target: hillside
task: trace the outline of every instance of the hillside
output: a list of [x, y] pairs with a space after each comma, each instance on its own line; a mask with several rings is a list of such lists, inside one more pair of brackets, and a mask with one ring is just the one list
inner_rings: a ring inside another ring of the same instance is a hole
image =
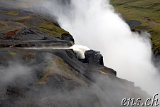
[[[47, 33], [47, 34], [52, 36], [55, 37], [61, 37], [62, 34], [65, 33], [67, 34], [68, 32], [62, 29], [55, 20], [47, 18], [46, 17], [39, 14], [36, 15], [28, 11], [21, 10], [15, 9], [14, 10], [11, 6], [10, 8], [3, 7], [3, 4], [0, 4], [1, 5], [0, 14], [0, 27], [1, 27], [0, 31], [2, 36], [4, 36], [5, 35], [10, 37], [18, 32], [24, 28], [34, 28], [34, 29], [42, 31], [43, 33]], [[24, 13], [25, 11], [25, 15]]]
[[66, 31], [60, 27], [56, 20], [57, 19], [52, 19], [46, 15], [35, 13], [28, 10], [18, 9], [12, 8], [7, 5], [5, 5], [0, 2], [0, 107], [106, 107], [106, 105], [110, 107], [118, 107], [121, 105], [121, 101], [124, 97], [129, 98], [141, 98], [143, 102], [146, 99], [150, 97], [149, 95], [138, 87], [135, 87], [133, 83], [127, 80], [121, 79], [116, 76], [116, 71], [103, 65], [103, 56], [98, 52], [93, 50], [89, 50], [85, 52], [85, 59], [80, 59], [75, 51], [69, 47], [74, 46], [74, 38]]
[[151, 33], [151, 37], [153, 45], [153, 51], [156, 52], [160, 52], [160, 0], [110, 0], [111, 4], [115, 7], [116, 11], [122, 14], [122, 18], [123, 17], [128, 20], [136, 20], [141, 22], [142, 24], [138, 26], [135, 28], [133, 29], [136, 31], [142, 30], [146, 30]]

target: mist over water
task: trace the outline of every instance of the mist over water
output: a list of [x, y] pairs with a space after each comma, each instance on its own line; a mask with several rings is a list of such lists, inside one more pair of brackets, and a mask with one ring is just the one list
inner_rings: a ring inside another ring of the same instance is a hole
[[155, 93], [160, 91], [160, 88], [158, 84], [159, 80], [158, 70], [154, 65], [152, 61], [152, 55], [151, 42], [149, 38], [150, 35], [148, 33], [144, 32], [140, 34], [131, 32], [129, 27], [120, 16], [120, 15], [115, 12], [113, 8], [109, 3], [109, 0], [71, 0], [67, 2], [63, 2], [63, 0], [58, 1], [56, 0], [47, 0], [40, 5], [38, 5], [44, 9], [42, 12], [48, 13], [52, 15], [57, 17], [60, 24], [63, 28], [71, 33], [74, 37], [77, 44], [80, 44], [99, 51], [103, 54], [105, 63], [106, 66], [115, 69], [117, 72], [119, 77], [135, 82], [135, 85], [139, 86], [151, 94]]

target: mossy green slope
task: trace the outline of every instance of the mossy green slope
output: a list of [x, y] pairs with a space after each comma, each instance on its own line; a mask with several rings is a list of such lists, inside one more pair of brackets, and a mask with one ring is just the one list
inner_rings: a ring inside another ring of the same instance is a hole
[[110, 3], [115, 7], [116, 11], [122, 14], [122, 16], [128, 20], [137, 20], [142, 22], [142, 25], [141, 25], [134, 29], [137, 30], [144, 29], [150, 32], [151, 32], [151, 36], [153, 45], [153, 51], [158, 51], [160, 54], [160, 0], [111, 0]]
[[20, 30], [24, 28], [34, 28], [51, 36], [56, 37], [62, 37], [60, 36], [64, 33], [69, 33], [60, 27], [57, 22], [53, 19], [51, 19], [41, 15], [26, 11], [19, 10], [15, 9], [6, 9], [0, 6], [0, 25], [1, 29], [0, 30], [0, 35], [4, 35], [11, 36], [15, 34]]

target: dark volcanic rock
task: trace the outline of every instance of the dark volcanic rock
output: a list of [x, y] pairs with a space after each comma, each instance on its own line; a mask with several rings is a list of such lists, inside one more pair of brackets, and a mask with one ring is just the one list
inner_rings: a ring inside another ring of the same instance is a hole
[[126, 22], [129, 26], [131, 30], [135, 30], [134, 29], [142, 24], [140, 21], [134, 20], [126, 20]]
[[[24, 42], [27, 43], [28, 41], [28, 44], [32, 42], [32, 43], [37, 42], [37, 43], [40, 42], [41, 44], [42, 40], [47, 41], [47, 40], [49, 41], [53, 41], [51, 42], [55, 41], [55, 42], [59, 40], [46, 34], [40, 31], [33, 28], [24, 28], [22, 29], [18, 31], [18, 30], [14, 32], [10, 32], [10, 36], [8, 33], [8, 35], [4, 35], [0, 36], [0, 45], [7, 44], [13, 44], [14, 47], [14, 45], [23, 44]], [[2, 45], [1, 47], [3, 47]]]
[[90, 64], [97, 65], [104, 65], [103, 58], [104, 57], [100, 54], [101, 53], [93, 50], [89, 50], [85, 52], [85, 61]]
[[12, 39], [25, 41], [28, 40], [45, 40], [43, 39], [48, 40], [54, 40], [55, 38], [45, 34], [46, 33], [40, 32], [40, 31], [33, 28], [25, 28], [21, 29], [18, 33], [17, 31], [17, 34], [12, 37]]
[[74, 38], [69, 34], [65, 34], [65, 33], [61, 35], [61, 39], [64, 40], [71, 41], [74, 45]]

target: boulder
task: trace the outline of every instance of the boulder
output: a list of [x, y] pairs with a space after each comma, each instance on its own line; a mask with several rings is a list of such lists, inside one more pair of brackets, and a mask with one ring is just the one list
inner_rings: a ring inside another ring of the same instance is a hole
[[90, 63], [88, 64], [100, 65], [104, 65], [103, 58], [103, 57], [100, 53], [100, 52], [92, 50], [89, 50], [85, 52], [85, 62]]

